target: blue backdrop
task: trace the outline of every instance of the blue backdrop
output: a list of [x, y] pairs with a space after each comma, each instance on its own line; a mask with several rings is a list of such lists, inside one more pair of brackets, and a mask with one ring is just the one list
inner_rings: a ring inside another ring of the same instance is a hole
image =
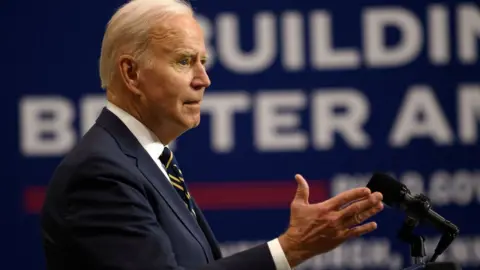
[[[301, 173], [311, 182], [312, 202], [318, 202], [348, 188], [365, 185], [374, 170], [389, 172], [408, 185], [414, 193], [423, 192], [431, 198], [435, 210], [459, 226], [462, 233], [440, 259], [460, 262], [467, 269], [478, 269], [480, 265], [480, 171], [479, 156], [480, 85], [479, 70], [480, 9], [478, 2], [370, 0], [304, 1], [277, 0], [211, 1], [192, 1], [205, 32], [212, 60], [208, 67], [212, 84], [205, 99], [201, 126], [181, 137], [174, 146], [186, 178], [227, 254], [273, 238], [284, 231], [288, 223], [288, 207], [295, 190], [294, 173]], [[2, 55], [3, 131], [1, 135], [4, 170], [0, 198], [2, 202], [0, 268], [24, 270], [44, 269], [38, 214], [50, 175], [61, 158], [90, 126], [105, 102], [98, 75], [98, 61], [103, 31], [110, 16], [124, 1], [28, 1], [1, 1], [0, 10]], [[300, 269], [397, 269], [409, 265], [408, 246], [396, 239], [395, 235], [403, 220], [402, 213], [387, 209], [376, 217], [380, 229], [366, 237], [347, 243], [333, 252], [310, 260]], [[419, 230], [428, 237], [427, 252], [431, 255], [438, 239], [437, 231], [427, 227]]]

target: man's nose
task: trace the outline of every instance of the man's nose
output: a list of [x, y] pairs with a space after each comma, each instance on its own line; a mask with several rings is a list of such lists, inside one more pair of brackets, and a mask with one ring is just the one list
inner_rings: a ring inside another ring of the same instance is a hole
[[192, 82], [192, 87], [197, 90], [199, 90], [207, 88], [211, 85], [211, 82], [209, 77], [206, 71], [206, 69], [202, 64], [200, 68], [199, 66], [196, 70], [196, 73], [194, 78]]

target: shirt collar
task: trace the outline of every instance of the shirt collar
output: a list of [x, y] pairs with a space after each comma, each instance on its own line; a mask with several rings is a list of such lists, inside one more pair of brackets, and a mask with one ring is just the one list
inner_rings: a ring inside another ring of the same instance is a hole
[[150, 130], [143, 124], [134, 117], [122, 109], [107, 100], [107, 109], [117, 116], [127, 127], [137, 139], [142, 146], [153, 159], [158, 159], [162, 153], [165, 147], [158, 139], [154, 133]]

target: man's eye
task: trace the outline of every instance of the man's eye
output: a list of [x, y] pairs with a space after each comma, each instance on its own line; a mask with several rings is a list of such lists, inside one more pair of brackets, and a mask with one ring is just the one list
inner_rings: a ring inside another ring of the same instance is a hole
[[190, 59], [186, 58], [181, 60], [180, 59], [179, 64], [184, 65], [189, 65], [190, 63]]

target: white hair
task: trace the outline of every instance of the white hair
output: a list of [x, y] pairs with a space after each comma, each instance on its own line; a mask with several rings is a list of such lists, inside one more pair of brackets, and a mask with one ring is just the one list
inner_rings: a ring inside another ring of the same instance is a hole
[[99, 64], [99, 70], [101, 82], [101, 87], [105, 89], [109, 86], [114, 75], [117, 58], [120, 53], [127, 53], [132, 55], [136, 60], [141, 61], [146, 58], [145, 56], [149, 43], [149, 35], [153, 27], [157, 26], [172, 16], [178, 14], [188, 14], [193, 15], [193, 10], [189, 3], [184, 0], [132, 0], [119, 8], [109, 21], [103, 39]]

